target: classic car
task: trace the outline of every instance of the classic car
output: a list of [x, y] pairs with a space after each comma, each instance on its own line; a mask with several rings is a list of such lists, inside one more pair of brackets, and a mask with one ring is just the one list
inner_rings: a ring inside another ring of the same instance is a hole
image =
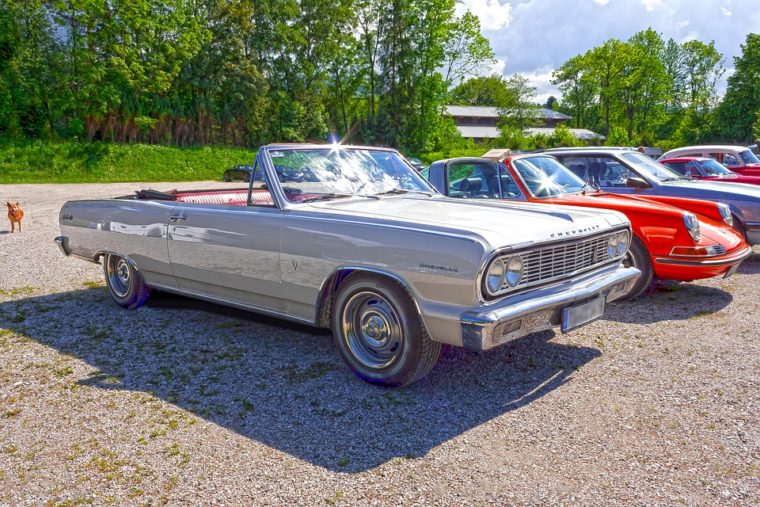
[[687, 281], [734, 273], [743, 259], [751, 254], [751, 249], [740, 235], [731, 228], [732, 216], [727, 205], [718, 203], [688, 199], [671, 199], [678, 207], [653, 201], [642, 197], [613, 194], [599, 190], [586, 183], [551, 156], [542, 154], [522, 154], [507, 157], [500, 163], [483, 158], [458, 158], [434, 162], [430, 168], [430, 181], [436, 189], [452, 197], [467, 198], [506, 199], [516, 202], [524, 201], [549, 204], [557, 204], [614, 210], [624, 213], [632, 224], [633, 238], [625, 264], [638, 268], [642, 273], [639, 279], [621, 299], [636, 297], [648, 287], [654, 278]]
[[735, 145], [705, 145], [701, 146], [691, 146], [683, 147], [671, 150], [663, 154], [658, 160], [670, 159], [680, 157], [707, 157], [715, 159], [736, 173], [751, 176], [760, 176], [760, 160], [748, 147]]
[[560, 148], [545, 150], [586, 181], [612, 193], [632, 194], [639, 195], [667, 204], [673, 202], [672, 197], [683, 197], [724, 203], [729, 206], [733, 217], [733, 227], [744, 236], [750, 245], [760, 244], [760, 190], [757, 186], [737, 183], [728, 185], [724, 183], [691, 179], [683, 176], [673, 170], [642, 154], [629, 149], [602, 147], [584, 147], [582, 148]]
[[671, 168], [680, 174], [690, 178], [714, 181], [760, 185], [760, 176], [749, 176], [735, 173], [714, 159], [707, 157], [674, 157], [676, 158], [661, 159], [659, 162]]
[[223, 180], [226, 182], [231, 182], [234, 180], [240, 180], [248, 182], [252, 173], [253, 166], [249, 165], [236, 165], [224, 171], [223, 176]]
[[442, 342], [481, 351], [540, 330], [559, 326], [564, 333], [602, 316], [606, 303], [625, 293], [640, 274], [636, 268], [622, 266], [630, 238], [630, 222], [619, 212], [469, 202], [442, 197], [392, 149], [314, 145], [267, 145], [258, 150], [253, 177], [247, 187], [231, 190], [158, 192], [150, 190], [112, 199], [66, 202], [59, 213], [61, 235], [55, 239], [64, 254], [102, 263], [109, 294], [121, 307], [136, 308], [144, 303], [151, 289], [172, 292], [331, 329], [340, 354], [351, 369], [365, 381], [394, 386], [406, 385], [424, 376], [436, 363]]

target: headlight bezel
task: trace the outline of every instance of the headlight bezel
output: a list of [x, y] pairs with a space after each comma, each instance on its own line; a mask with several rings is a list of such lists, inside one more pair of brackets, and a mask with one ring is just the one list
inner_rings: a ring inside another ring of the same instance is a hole
[[[483, 278], [483, 287], [487, 295], [491, 297], [494, 297], [500, 293], [504, 285], [506, 274], [506, 265], [502, 259], [497, 257], [491, 262], [486, 271]], [[493, 281], [497, 285], [493, 290], [490, 281]], [[501, 271], [500, 275], [498, 272], [499, 268]]]
[[[517, 287], [522, 279], [524, 268], [524, 264], [521, 255], [515, 255], [507, 258], [505, 263], [506, 270], [504, 278], [508, 286], [511, 288]], [[515, 273], [517, 274], [510, 279], [510, 274]]]
[[684, 225], [692, 240], [697, 244], [701, 241], [701, 230], [699, 221], [695, 214], [690, 212], [683, 212], [682, 217]]
[[724, 203], [717, 203], [718, 210], [725, 224], [733, 228], [734, 223], [733, 216], [730, 206]]

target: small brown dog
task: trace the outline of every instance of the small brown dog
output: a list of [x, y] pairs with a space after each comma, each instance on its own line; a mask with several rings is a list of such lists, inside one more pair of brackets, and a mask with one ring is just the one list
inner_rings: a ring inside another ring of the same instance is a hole
[[12, 228], [11, 232], [15, 232], [15, 224], [18, 223], [19, 232], [22, 232], [21, 224], [24, 214], [18, 202], [14, 204], [7, 202], [8, 212], [8, 217], [11, 223]]

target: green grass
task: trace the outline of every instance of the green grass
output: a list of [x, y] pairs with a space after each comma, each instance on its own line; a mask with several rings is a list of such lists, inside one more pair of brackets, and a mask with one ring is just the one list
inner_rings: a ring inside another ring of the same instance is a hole
[[204, 147], [181, 148], [155, 145], [72, 142], [47, 142], [39, 141], [24, 143], [0, 141], [0, 183], [73, 183], [182, 181], [221, 180], [224, 170], [234, 165], [252, 163], [256, 151], [240, 148]]

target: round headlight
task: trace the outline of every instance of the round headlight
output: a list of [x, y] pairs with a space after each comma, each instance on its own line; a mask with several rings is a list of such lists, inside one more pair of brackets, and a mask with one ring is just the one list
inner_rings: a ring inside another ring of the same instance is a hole
[[733, 226], [733, 217], [729, 206], [723, 203], [717, 203], [718, 209], [723, 220], [728, 226]]
[[492, 296], [496, 293], [503, 287], [506, 269], [504, 263], [498, 259], [491, 263], [491, 264], [486, 275], [486, 289]]
[[506, 274], [506, 280], [507, 284], [511, 287], [515, 287], [519, 284], [523, 274], [523, 262], [520, 256], [515, 256], [508, 259], [507, 263]]
[[618, 234], [614, 234], [609, 237], [608, 244], [608, 255], [611, 259], [617, 255], [618, 239]]
[[682, 215], [685, 226], [690, 235], [692, 239], [695, 243], [699, 243], [701, 239], [701, 234], [700, 225], [698, 220], [696, 216], [692, 213], [688, 212], [684, 212]]
[[620, 256], [624, 255], [629, 245], [629, 236], [627, 232], [622, 232], [618, 235], [617, 248], [617, 255]]

